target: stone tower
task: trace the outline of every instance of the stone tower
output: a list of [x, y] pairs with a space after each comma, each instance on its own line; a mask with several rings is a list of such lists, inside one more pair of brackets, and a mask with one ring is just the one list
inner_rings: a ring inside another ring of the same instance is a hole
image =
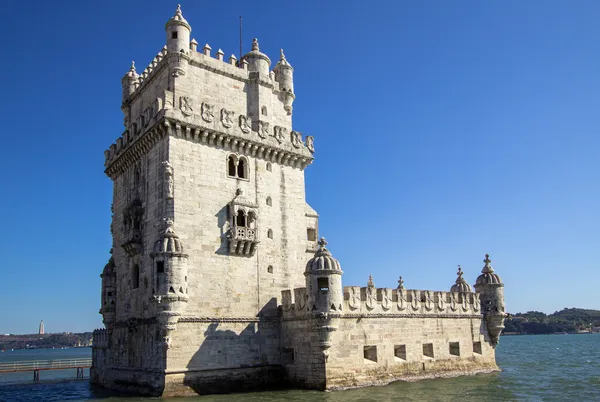
[[500, 333], [504, 328], [505, 312], [503, 284], [499, 275], [495, 273], [491, 265], [489, 254], [485, 254], [484, 265], [481, 275], [476, 279], [475, 290], [480, 296], [482, 311], [491, 342], [494, 346], [498, 344]]
[[178, 6], [174, 16], [166, 22], [166, 44], [140, 74], [133, 63], [122, 79], [122, 103], [125, 131], [105, 153], [105, 172], [113, 182], [113, 194], [111, 231], [113, 240], [112, 256], [102, 274], [102, 304], [100, 309], [106, 329], [101, 345], [95, 353], [91, 380], [109, 387], [151, 394], [181, 393], [179, 388], [210, 389], [220, 374], [232, 381], [245, 381], [250, 378], [269, 378], [271, 367], [279, 365], [277, 306], [283, 289], [305, 286], [304, 267], [316, 249], [318, 215], [305, 201], [304, 169], [313, 161], [313, 137], [304, 137], [292, 127], [292, 105], [294, 101], [293, 69], [281, 50], [278, 63], [272, 68], [270, 58], [260, 51], [258, 39], [254, 39], [250, 50], [239, 62], [233, 54], [226, 61], [220, 48], [213, 57], [208, 43], [199, 50], [197, 41], [189, 39], [192, 29]]

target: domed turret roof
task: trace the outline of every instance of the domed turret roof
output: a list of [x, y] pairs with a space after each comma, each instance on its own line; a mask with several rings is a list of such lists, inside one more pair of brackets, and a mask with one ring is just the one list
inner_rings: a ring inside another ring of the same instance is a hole
[[167, 26], [171, 24], [178, 24], [186, 26], [191, 32], [191, 27], [187, 21], [183, 16], [182, 14], [180, 5], [178, 3], [176, 11], [174, 16], [170, 18], [166, 25]]
[[271, 62], [271, 61], [269, 57], [265, 54], [261, 52], [259, 48], [259, 44], [257, 38], [253, 38], [252, 49], [251, 51], [247, 53], [243, 56], [242, 60], [250, 58], [259, 58], [263, 59], [267, 61], [270, 66]]
[[501, 278], [495, 273], [491, 265], [491, 261], [489, 258], [489, 254], [486, 254], [483, 261], [485, 264], [482, 270], [482, 274], [477, 278], [475, 286], [493, 284], [502, 284]]
[[115, 272], [115, 265], [113, 256], [111, 256], [109, 260], [105, 266], [102, 273], [101, 277], [104, 276], [108, 276], [106, 277], [113, 275]]
[[463, 277], [463, 272], [459, 264], [457, 273], [458, 277], [455, 283], [451, 288], [451, 292], [472, 292], [472, 288], [471, 287], [466, 281]]
[[154, 245], [153, 253], [156, 254], [160, 253], [179, 254], [183, 254], [183, 245], [179, 238], [175, 233], [173, 229], [173, 222], [170, 218], [165, 221], [166, 227]]
[[139, 76], [138, 75], [135, 68], [135, 63], [133, 60], [131, 63], [131, 66], [127, 73], [123, 76], [124, 79], [137, 80]]
[[275, 71], [286, 68], [293, 70], [292, 66], [290, 65], [285, 56], [283, 49], [280, 49], [280, 58], [278, 62], [274, 68], [274, 72]]
[[318, 243], [319, 247], [315, 254], [313, 258], [309, 260], [306, 266], [305, 275], [310, 274], [314, 274], [326, 271], [336, 271], [340, 274], [342, 272], [341, 267], [337, 259], [333, 258], [331, 254], [327, 248], [326, 249], [327, 242], [325, 238], [321, 238]]

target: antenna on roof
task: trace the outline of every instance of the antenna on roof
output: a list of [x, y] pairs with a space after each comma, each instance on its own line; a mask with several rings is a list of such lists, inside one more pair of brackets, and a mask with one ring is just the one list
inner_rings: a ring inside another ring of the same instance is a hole
[[240, 16], [239, 19], [239, 27], [240, 41], [239, 46], [240, 44], [240, 50], [238, 62], [238, 67], [241, 67], [242, 63], [242, 16]]

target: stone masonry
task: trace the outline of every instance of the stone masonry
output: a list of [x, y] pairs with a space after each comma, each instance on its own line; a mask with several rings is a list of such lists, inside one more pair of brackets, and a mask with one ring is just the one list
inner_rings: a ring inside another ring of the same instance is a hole
[[294, 93], [293, 70], [282, 50], [274, 67], [254, 38], [251, 50], [239, 60], [233, 54], [225, 60], [223, 52], [190, 40], [191, 28], [178, 6], [175, 15], [166, 23], [166, 44], [140, 75], [133, 64], [122, 79], [125, 132], [105, 152], [105, 173], [113, 180], [112, 255], [102, 273], [101, 310], [105, 329], [95, 330], [91, 381], [104, 387], [149, 395], [180, 395], [240, 391], [284, 384], [299, 387], [326, 390], [387, 383], [396, 380], [468, 374], [498, 370], [494, 350], [504, 323], [503, 284], [487, 259], [473, 292], [460, 271], [450, 292], [405, 289], [401, 278], [397, 289], [376, 288], [371, 277], [366, 287], [342, 286], [341, 264], [332, 257], [323, 238], [317, 243], [318, 215], [305, 200], [304, 169], [313, 161], [314, 139], [292, 129]]

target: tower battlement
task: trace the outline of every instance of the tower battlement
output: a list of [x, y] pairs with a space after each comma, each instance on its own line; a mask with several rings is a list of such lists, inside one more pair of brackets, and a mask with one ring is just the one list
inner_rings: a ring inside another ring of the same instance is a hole
[[[450, 316], [481, 317], [481, 303], [479, 294], [472, 292], [454, 292], [427, 290], [383, 288], [376, 288], [352, 286], [343, 286], [344, 298], [342, 305], [331, 307], [328, 313], [344, 317], [398, 317], [403, 316], [410, 317], [425, 316], [429, 317]], [[312, 309], [306, 302], [307, 298], [306, 288], [296, 288], [295, 290], [282, 290], [282, 319], [298, 317], [311, 313]]]

